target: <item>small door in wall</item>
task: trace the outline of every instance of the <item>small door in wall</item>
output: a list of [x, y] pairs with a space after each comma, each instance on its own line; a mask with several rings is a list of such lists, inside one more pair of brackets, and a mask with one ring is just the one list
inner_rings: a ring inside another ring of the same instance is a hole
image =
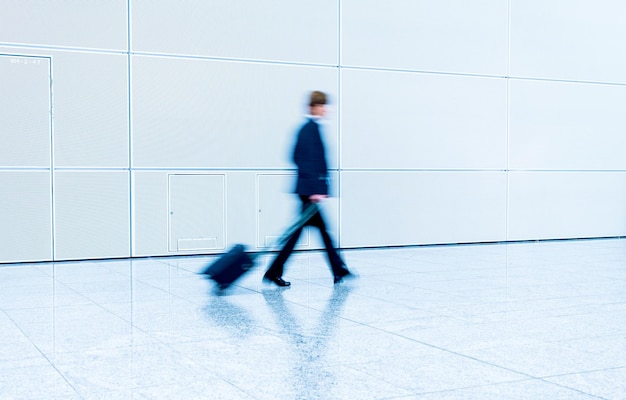
[[226, 215], [225, 188], [225, 174], [170, 174], [168, 178], [169, 246], [169, 252], [198, 252], [224, 249], [226, 241], [225, 220]]

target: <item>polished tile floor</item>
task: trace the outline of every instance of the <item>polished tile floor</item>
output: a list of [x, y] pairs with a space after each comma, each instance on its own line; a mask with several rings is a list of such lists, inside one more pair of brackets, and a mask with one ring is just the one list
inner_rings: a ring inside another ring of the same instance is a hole
[[270, 258], [261, 255], [256, 268], [225, 295], [215, 296], [211, 282], [196, 274], [214, 257], [188, 257], [9, 265], [0, 265], [0, 400], [98, 399], [422, 399], [426, 400], [459, 399], [626, 399], [626, 240], [617, 239], [357, 250], [343, 251], [349, 266], [359, 273], [360, 278], [334, 287], [322, 252], [296, 253], [284, 277], [292, 282], [291, 288], [281, 289], [261, 284], [261, 275]]

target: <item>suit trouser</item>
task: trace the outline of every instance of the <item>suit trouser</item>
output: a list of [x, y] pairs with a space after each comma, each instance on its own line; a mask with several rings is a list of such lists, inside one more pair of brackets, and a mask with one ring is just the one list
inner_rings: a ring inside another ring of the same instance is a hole
[[[319, 211], [311, 217], [305, 226], [313, 226], [319, 229], [326, 251], [328, 260], [333, 276], [343, 276], [350, 272], [345, 268], [345, 264], [334, 246], [331, 238], [326, 230], [326, 226], [323, 217]], [[284, 265], [291, 254], [301, 234], [304, 227], [301, 227], [292, 234], [283, 247], [266, 272], [265, 275], [269, 277], [281, 277], [284, 270]], [[299, 195], [302, 202], [302, 210], [309, 206], [311, 202], [308, 196]]]

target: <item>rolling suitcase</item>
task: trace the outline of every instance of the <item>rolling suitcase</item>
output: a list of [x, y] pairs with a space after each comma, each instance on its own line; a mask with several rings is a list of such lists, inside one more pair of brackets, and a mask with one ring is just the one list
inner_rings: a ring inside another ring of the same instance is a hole
[[246, 272], [254, 265], [254, 261], [250, 255], [245, 252], [245, 246], [242, 244], [236, 244], [226, 253], [206, 268], [202, 273], [209, 276], [213, 280], [216, 282], [218, 289], [223, 290], [227, 288], [236, 280]]
[[[254, 255], [246, 253], [246, 247], [242, 244], [236, 244], [226, 253], [205, 268], [201, 273], [206, 275], [216, 283], [218, 290], [225, 290], [249, 270], [254, 266], [254, 258], [264, 252], [258, 253]], [[274, 246], [281, 245], [298, 229], [305, 225], [314, 214], [319, 211], [318, 205], [312, 202], [302, 213], [297, 220], [287, 229]]]

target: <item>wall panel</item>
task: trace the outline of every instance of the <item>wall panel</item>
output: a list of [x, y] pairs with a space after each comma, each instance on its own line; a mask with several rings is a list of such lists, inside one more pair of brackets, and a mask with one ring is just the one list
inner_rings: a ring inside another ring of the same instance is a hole
[[428, 172], [406, 171], [382, 172], [346, 171], [341, 173], [341, 202], [340, 206], [341, 230], [341, 245], [345, 247], [377, 246], [500, 241], [506, 239], [506, 174], [502, 172]]
[[132, 175], [132, 190], [131, 194], [132, 204], [132, 256], [169, 255], [168, 246], [168, 173], [164, 171], [134, 171]]
[[127, 57], [123, 55], [73, 52], [53, 52], [54, 108], [55, 166], [60, 167], [118, 167], [127, 168], [129, 163], [128, 102], [128, 66]]
[[0, 262], [37, 261], [52, 261], [52, 225], [51, 202], [51, 180], [49, 171], [0, 171], [0, 186], [2, 193], [0, 197]]
[[507, 0], [475, 0], [470, 2], [463, 0], [430, 1], [426, 0], [390, 0], [383, 3], [375, 0], [341, 0], [342, 65], [352, 66], [427, 71], [484, 74], [504, 76], [507, 70]]
[[505, 79], [381, 71], [353, 70], [341, 70], [341, 138], [342, 150], [341, 159], [343, 168], [417, 168], [440, 169], [479, 168], [502, 169], [506, 164], [506, 83]]
[[520, 80], [513, 79], [510, 83], [510, 137], [509, 141], [510, 165], [511, 169], [590, 170], [607, 170], [626, 169], [626, 159], [623, 154], [623, 150], [626, 146], [626, 117], [624, 111], [626, 107], [626, 86], [618, 85], [603, 85], [563, 82]]
[[624, 236], [626, 231], [626, 172], [510, 172], [508, 240], [527, 240], [561, 238]]
[[130, 257], [130, 213], [128, 172], [122, 171], [55, 171], [55, 204], [55, 260], [121, 257]]
[[511, 0], [511, 76], [603, 82], [626, 83], [626, 52], [620, 50], [623, 45], [623, 39], [626, 35], [626, 25], [623, 21], [626, 14], [626, 2], [615, 0], [580, 0], [576, 1], [564, 0]]
[[32, 46], [55, 46], [96, 49], [127, 50], [127, 0], [87, 1], [45, 0], [4, 0], [2, 10], [0, 14], [0, 43], [22, 44]]
[[338, 0], [267, 0], [262, 2], [250, 1], [245, 2], [225, 0], [200, 1], [192, 0], [167, 1], [161, 0], [132, 0], [132, 51], [225, 58], [313, 63], [337, 65], [338, 47]]
[[[291, 168], [290, 152], [293, 145], [295, 132], [303, 121], [308, 92], [312, 90], [325, 90], [334, 98], [337, 86], [337, 68], [295, 66], [136, 56], [132, 62], [132, 114], [133, 166], [144, 168]], [[327, 134], [336, 136], [336, 115], [331, 113], [327, 126]]]

